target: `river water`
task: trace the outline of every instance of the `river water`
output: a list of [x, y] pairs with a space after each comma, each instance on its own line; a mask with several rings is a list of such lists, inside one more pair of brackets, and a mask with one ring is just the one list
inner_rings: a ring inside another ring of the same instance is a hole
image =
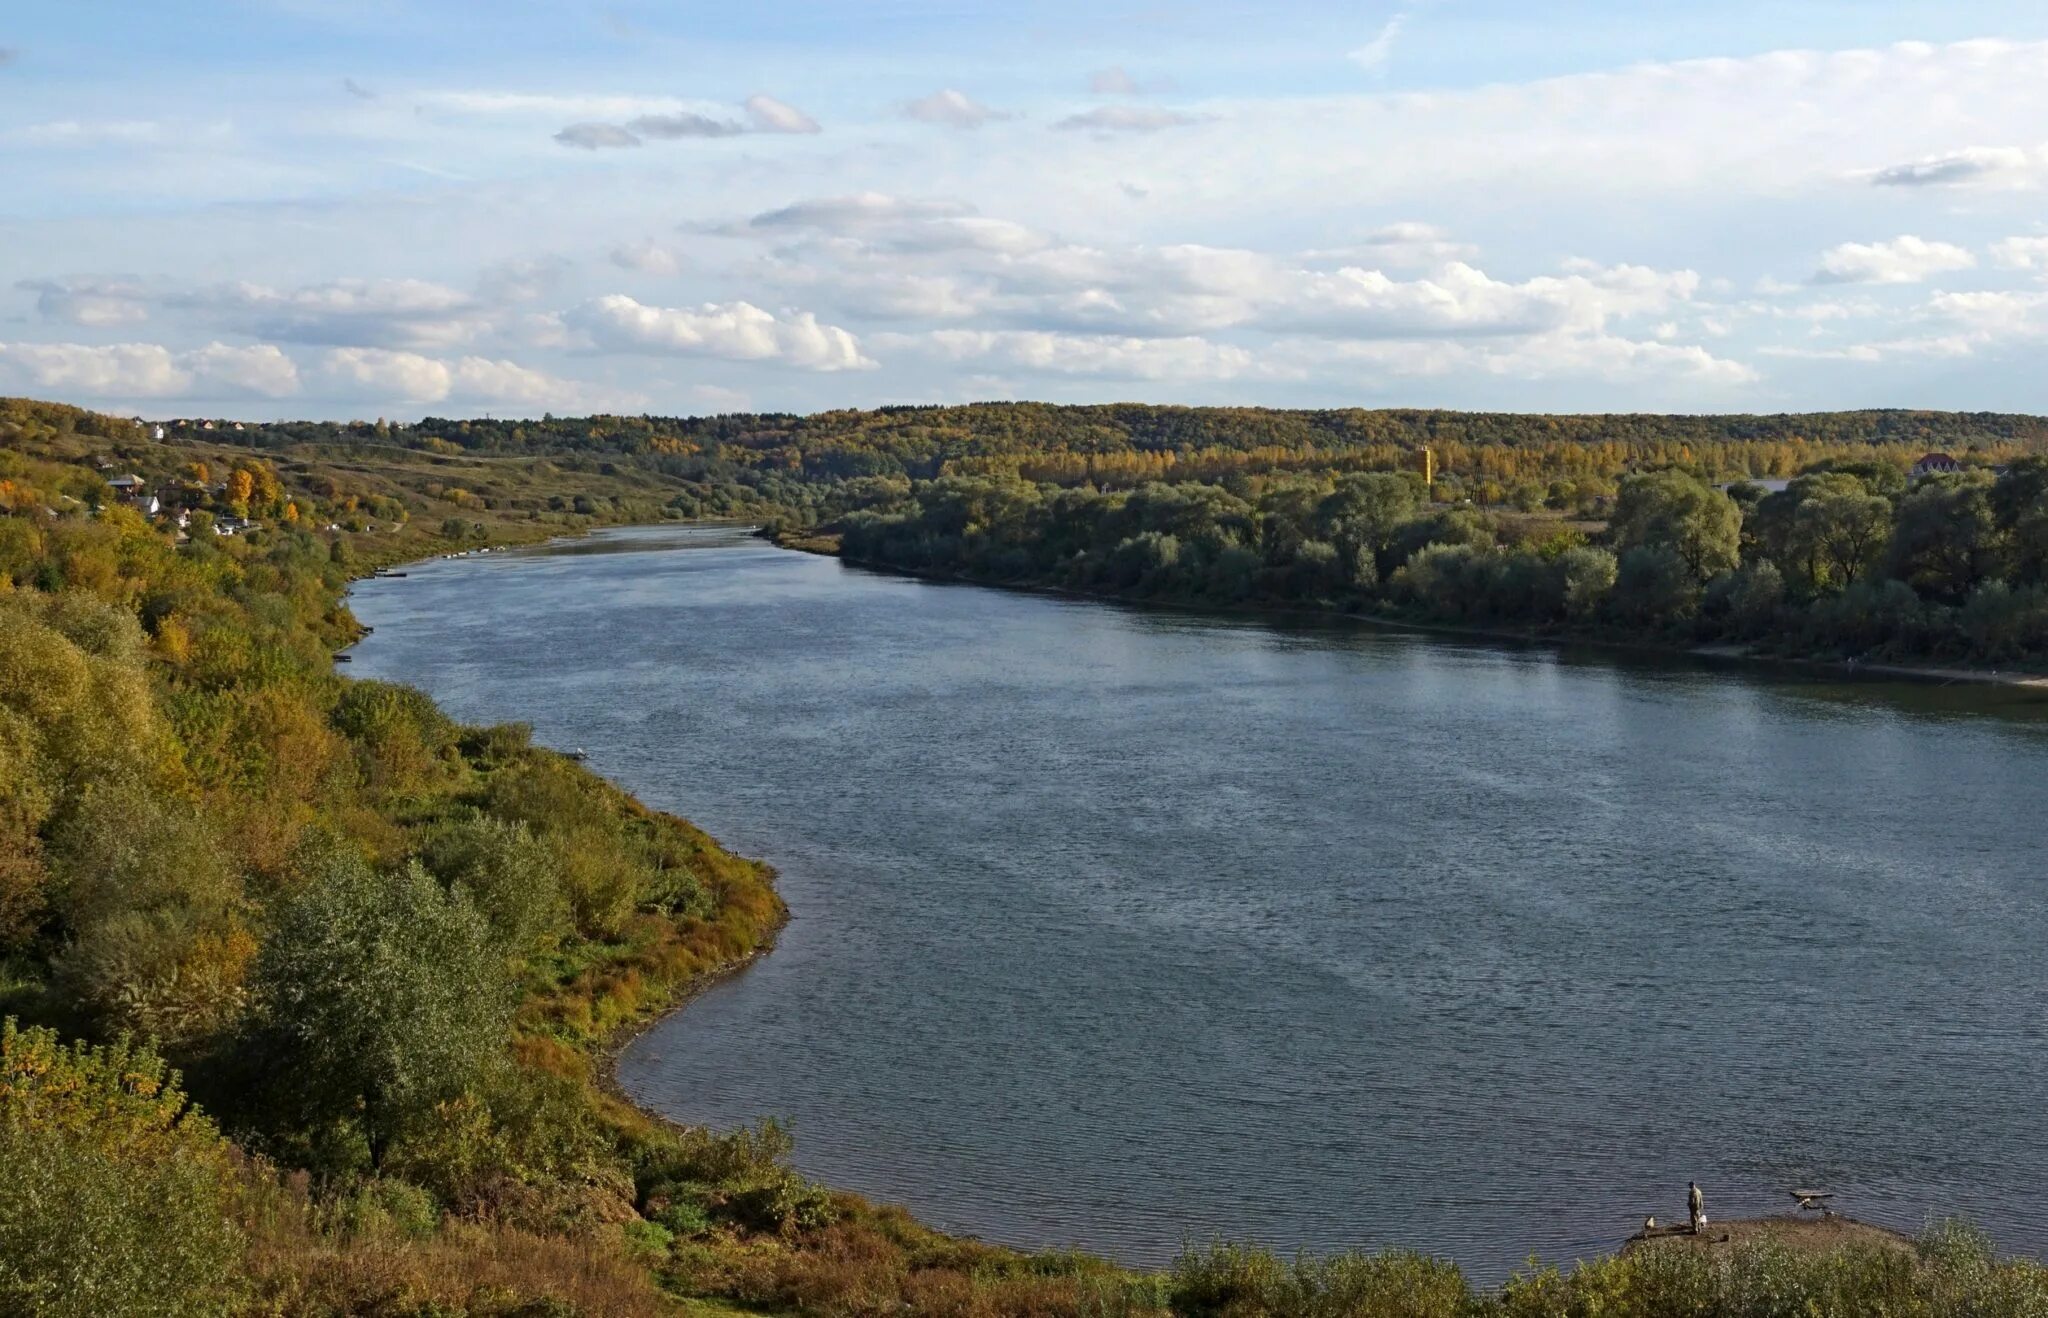
[[1078, 1244], [1144, 1265], [1212, 1236], [1321, 1248], [1404, 1245], [1447, 1255], [1492, 1281], [1533, 1253], [1562, 1261], [1612, 1247], [1649, 1213], [1680, 1218], [1688, 1178], [1703, 1184], [1710, 1216], [1789, 1209], [1788, 1187], [1817, 1184], [1855, 1217], [1914, 1229], [1932, 1215], [1969, 1214], [2010, 1250], [2048, 1251], [2048, 863], [2048, 706], [2014, 692], [1820, 681], [1747, 669], [1447, 641], [1358, 627], [1203, 617], [880, 576], [708, 528], [611, 531], [575, 545], [424, 564], [356, 588], [355, 612], [374, 627], [351, 671], [420, 685], [465, 721], [529, 721], [544, 744], [587, 748], [591, 767], [777, 867], [795, 917], [774, 954], [643, 1037], [623, 1058], [621, 1080], [646, 1105], [694, 1123], [789, 1119], [806, 1173], [911, 1208], [932, 1223], [1018, 1245]]

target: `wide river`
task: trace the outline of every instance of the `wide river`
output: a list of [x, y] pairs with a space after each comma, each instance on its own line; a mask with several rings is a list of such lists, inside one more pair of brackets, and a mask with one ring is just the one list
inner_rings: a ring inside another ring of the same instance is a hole
[[1145, 1265], [1212, 1236], [1321, 1248], [1404, 1245], [1448, 1255], [1493, 1281], [1532, 1253], [1563, 1260], [1614, 1246], [1649, 1213], [1681, 1218], [1687, 1179], [1702, 1183], [1710, 1217], [1789, 1209], [1792, 1185], [1830, 1188], [1851, 1215], [1907, 1228], [1963, 1212], [2018, 1252], [2048, 1251], [2048, 709], [2016, 692], [1813, 681], [1750, 669], [1455, 642], [1351, 626], [1224, 619], [889, 578], [707, 528], [611, 531], [575, 545], [426, 564], [355, 589], [355, 612], [374, 627], [350, 671], [419, 685], [469, 722], [522, 720], [644, 798], [775, 864], [795, 918], [774, 953], [645, 1036], [622, 1060], [622, 1082], [646, 1105], [693, 1123], [789, 1119], [801, 1169], [962, 1231], [1025, 1246], [1075, 1243]]

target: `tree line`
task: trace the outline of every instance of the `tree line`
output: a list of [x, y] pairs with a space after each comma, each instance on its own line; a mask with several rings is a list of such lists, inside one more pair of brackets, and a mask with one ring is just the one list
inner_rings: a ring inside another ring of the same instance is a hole
[[1983, 468], [1925, 475], [1909, 485], [1903, 466], [1877, 461], [1820, 463], [1773, 493], [1743, 482], [1722, 489], [1676, 467], [1621, 477], [1604, 525], [1435, 503], [1416, 474], [1389, 472], [1282, 477], [1258, 484], [1154, 483], [1131, 490], [1075, 489], [1016, 480], [951, 478], [850, 491], [854, 504], [835, 521], [849, 559], [903, 569], [1167, 600], [1318, 607], [1479, 626], [1626, 636], [1676, 643], [1738, 643], [1776, 654], [2024, 665], [2048, 658], [2048, 459], [2027, 456], [1996, 472]]

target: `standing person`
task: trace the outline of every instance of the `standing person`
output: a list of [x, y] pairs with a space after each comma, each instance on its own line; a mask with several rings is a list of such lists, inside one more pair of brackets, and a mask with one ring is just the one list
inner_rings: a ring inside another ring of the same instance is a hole
[[1697, 1183], [1689, 1181], [1687, 1201], [1691, 1229], [1695, 1234], [1699, 1233], [1705, 1224], [1702, 1193]]

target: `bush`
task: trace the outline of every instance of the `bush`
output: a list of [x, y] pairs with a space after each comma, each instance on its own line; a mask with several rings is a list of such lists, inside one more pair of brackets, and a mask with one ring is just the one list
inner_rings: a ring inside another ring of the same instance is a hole
[[493, 931], [507, 952], [521, 957], [544, 948], [569, 931], [569, 913], [560, 866], [554, 851], [536, 839], [523, 823], [479, 817], [449, 825], [432, 835], [423, 849], [424, 862], [444, 882], [467, 893], [490, 922]]
[[175, 1315], [217, 1312], [231, 1292], [242, 1240], [230, 1214], [234, 1177], [227, 1144], [187, 1103], [176, 1078], [152, 1052], [127, 1046], [62, 1045], [50, 1030], [18, 1031], [11, 1020], [0, 1024], [0, 1256], [0, 1312], [79, 1316], [139, 1313]]
[[337, 857], [320, 876], [286, 903], [257, 963], [258, 1020], [246, 1045], [257, 1069], [274, 1078], [273, 1098], [283, 1125], [359, 1129], [372, 1166], [395, 1135], [435, 1104], [477, 1083], [502, 1058], [513, 1000], [502, 956], [486, 921], [463, 891], [448, 892], [415, 863], [381, 875], [359, 862]]

